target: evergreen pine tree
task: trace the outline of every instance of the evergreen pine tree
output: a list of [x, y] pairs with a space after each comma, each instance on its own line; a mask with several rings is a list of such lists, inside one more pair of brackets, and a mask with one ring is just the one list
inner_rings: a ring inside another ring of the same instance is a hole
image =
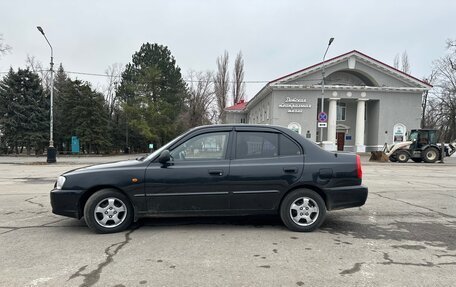
[[166, 46], [155, 44], [146, 43], [141, 46], [140, 50], [133, 55], [132, 62], [127, 65], [122, 77], [121, 85], [119, 91], [124, 101], [123, 108], [131, 130], [131, 141], [138, 146], [146, 146], [147, 142], [154, 142], [161, 146], [181, 132], [181, 125], [179, 121], [179, 117], [184, 109], [184, 102], [186, 94], [186, 86], [181, 74], [180, 69], [170, 51]]
[[54, 146], [60, 151], [67, 152], [72, 148], [70, 147], [71, 135], [69, 129], [70, 123], [65, 120], [65, 114], [68, 110], [67, 104], [71, 82], [64, 70], [64, 69], [61, 63], [55, 75], [54, 84]]
[[48, 117], [49, 105], [41, 86], [39, 76], [28, 69], [19, 69], [15, 73], [11, 68], [7, 75], [0, 83], [0, 124], [3, 132], [2, 141], [3, 147], [7, 149], [13, 149], [17, 153], [21, 152], [25, 146], [29, 155], [33, 149], [37, 152], [42, 152], [48, 139], [48, 132], [49, 121]]

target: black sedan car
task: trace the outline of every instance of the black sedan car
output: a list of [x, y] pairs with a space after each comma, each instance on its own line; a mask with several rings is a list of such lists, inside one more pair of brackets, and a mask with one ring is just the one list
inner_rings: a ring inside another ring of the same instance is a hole
[[256, 125], [214, 125], [194, 128], [173, 140], [145, 158], [92, 166], [70, 171], [59, 177], [51, 193], [51, 202], [53, 213], [76, 218], [84, 217], [89, 228], [99, 233], [117, 232], [126, 229], [132, 222], [144, 217], [232, 215], [278, 214], [289, 229], [295, 231], [313, 231], [322, 224], [327, 210], [362, 206], [367, 199], [368, 189], [362, 185], [362, 170], [359, 156], [353, 154], [328, 152], [296, 133], [283, 127]]

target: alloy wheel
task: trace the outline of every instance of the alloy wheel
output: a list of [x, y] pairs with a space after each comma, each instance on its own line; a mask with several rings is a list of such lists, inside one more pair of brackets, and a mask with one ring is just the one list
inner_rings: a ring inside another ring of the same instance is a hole
[[98, 202], [95, 208], [94, 213], [94, 217], [97, 223], [101, 226], [107, 228], [114, 228], [120, 225], [125, 219], [127, 215], [127, 207], [123, 201], [115, 197], [108, 197], [110, 198], [105, 198]]
[[301, 226], [308, 226], [314, 223], [318, 219], [319, 213], [319, 209], [317, 203], [312, 199], [308, 197], [300, 197], [295, 200], [290, 206], [290, 210], [289, 210], [291, 218], [292, 218], [293, 222]]

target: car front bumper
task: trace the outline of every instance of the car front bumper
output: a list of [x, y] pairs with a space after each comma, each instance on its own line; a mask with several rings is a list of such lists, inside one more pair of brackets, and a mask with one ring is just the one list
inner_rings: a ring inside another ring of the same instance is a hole
[[82, 190], [67, 190], [53, 189], [50, 193], [50, 198], [52, 209], [53, 214], [61, 215], [80, 219], [82, 217], [82, 213], [79, 205], [80, 199], [84, 191]]
[[356, 207], [364, 205], [367, 199], [368, 193], [368, 188], [365, 186], [359, 185], [361, 186], [352, 186], [344, 187], [328, 188], [323, 190], [326, 196], [326, 200], [327, 210], [345, 209], [344, 208]]

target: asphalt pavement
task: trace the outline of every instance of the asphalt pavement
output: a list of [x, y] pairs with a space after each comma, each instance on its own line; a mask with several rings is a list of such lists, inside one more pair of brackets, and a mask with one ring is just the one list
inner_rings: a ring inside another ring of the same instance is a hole
[[91, 164], [128, 159], [136, 156], [59, 158], [57, 164], [47, 165], [42, 157], [0, 157], [0, 286], [454, 286], [456, 262], [456, 159], [450, 157], [444, 164], [388, 163], [371, 163], [363, 156], [364, 182], [369, 188], [369, 196], [365, 207], [329, 212], [325, 222], [319, 230], [311, 233], [289, 232], [276, 216], [247, 217], [148, 219], [141, 220], [125, 232], [105, 235], [94, 234], [85, 225], [84, 221], [58, 216], [51, 213], [49, 192], [57, 176], [67, 170]]

